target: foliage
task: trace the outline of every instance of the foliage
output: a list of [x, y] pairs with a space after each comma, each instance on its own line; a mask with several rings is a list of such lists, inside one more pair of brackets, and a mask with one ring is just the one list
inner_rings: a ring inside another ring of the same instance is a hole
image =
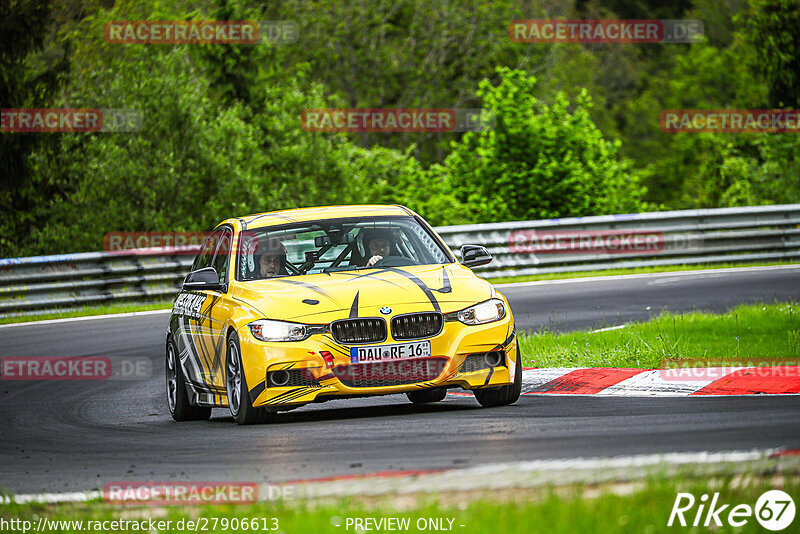
[[[0, 134], [0, 257], [98, 249], [108, 231], [203, 230], [232, 215], [301, 206], [346, 203], [402, 203], [437, 225], [683, 208], [800, 202], [799, 143], [796, 134], [664, 133], [659, 126], [660, 110], [691, 108], [765, 108], [772, 105], [797, 106], [797, 3], [783, 0], [682, 0], [668, 5], [651, 0], [570, 0], [560, 3], [513, 0], [288, 1], [267, 3], [254, 0], [13, 0], [0, 6], [0, 100], [4, 107], [135, 108], [145, 117], [141, 130], [131, 133]], [[689, 45], [615, 44], [521, 44], [508, 39], [507, 24], [515, 18], [692, 18], [704, 21], [706, 41]], [[299, 26], [298, 43], [283, 45], [111, 45], [102, 38], [107, 20], [160, 20], [292, 20]], [[311, 107], [374, 107], [485, 108], [495, 124], [490, 130], [468, 133], [314, 133], [300, 128], [300, 112]]]
[[800, 4], [795, 0], [751, 0], [752, 15], [746, 21], [749, 37], [758, 57], [758, 66], [769, 87], [769, 103], [771, 107], [779, 108], [784, 107], [797, 108], [800, 104]]
[[552, 105], [542, 103], [533, 95], [536, 79], [518, 70], [499, 68], [500, 83], [494, 87], [487, 79], [481, 82], [478, 94], [481, 98], [483, 108], [495, 122], [494, 127], [466, 134], [460, 142], [455, 143], [441, 170], [465, 209], [464, 222], [519, 220], [612, 213], [632, 212], [641, 208], [638, 198], [642, 192], [629, 161], [618, 159], [619, 141], [607, 141], [588, 115], [593, 102], [583, 91], [572, 106], [563, 93], [557, 94]]

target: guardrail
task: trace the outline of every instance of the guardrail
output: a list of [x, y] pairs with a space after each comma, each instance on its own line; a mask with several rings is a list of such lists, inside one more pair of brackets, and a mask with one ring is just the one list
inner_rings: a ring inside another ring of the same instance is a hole
[[[439, 227], [437, 231], [458, 257], [462, 244], [478, 244], [486, 246], [495, 259], [489, 266], [475, 269], [482, 277], [491, 278], [544, 273], [562, 273], [592, 270], [685, 264], [795, 260], [800, 257], [800, 204], [785, 205], [677, 211]], [[21, 315], [102, 303], [167, 299], [175, 295], [193, 260], [188, 254], [150, 255], [139, 251], [98, 252], [8, 259], [0, 259], [0, 316]]]

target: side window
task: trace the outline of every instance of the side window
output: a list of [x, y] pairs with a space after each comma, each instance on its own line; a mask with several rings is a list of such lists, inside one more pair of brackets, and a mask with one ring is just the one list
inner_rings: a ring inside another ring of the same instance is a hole
[[218, 235], [216, 251], [212, 265], [218, 274], [220, 283], [225, 283], [228, 278], [228, 268], [231, 251], [232, 231], [226, 228]]
[[217, 241], [221, 232], [214, 232], [206, 238], [201, 248], [201, 252], [196, 258], [193, 264], [192, 269], [193, 271], [208, 267], [212, 265], [213, 254], [215, 250]]

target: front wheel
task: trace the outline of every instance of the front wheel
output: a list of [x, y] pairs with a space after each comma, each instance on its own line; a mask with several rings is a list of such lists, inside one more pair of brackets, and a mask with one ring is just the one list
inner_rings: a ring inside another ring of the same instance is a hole
[[168, 408], [172, 417], [175, 421], [206, 420], [210, 418], [211, 412], [211, 407], [194, 406], [190, 403], [183, 373], [178, 357], [178, 352], [174, 340], [170, 337], [167, 343], [166, 352], [166, 387]]
[[521, 393], [522, 371], [522, 364], [520, 351], [518, 347], [515, 370], [514, 383], [496, 388], [480, 390], [474, 390], [473, 392], [478, 402], [484, 407], [492, 407], [510, 405], [517, 401]]
[[275, 418], [275, 412], [271, 412], [264, 408], [255, 408], [252, 404], [243, 368], [241, 354], [237, 334], [232, 331], [228, 338], [226, 365], [226, 388], [230, 412], [236, 422], [241, 425], [267, 422]]

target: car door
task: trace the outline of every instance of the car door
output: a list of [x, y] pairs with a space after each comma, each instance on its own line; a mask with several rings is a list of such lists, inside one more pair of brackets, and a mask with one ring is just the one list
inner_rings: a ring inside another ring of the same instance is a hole
[[227, 292], [227, 286], [231, 277], [233, 229], [229, 227], [223, 227], [215, 244], [215, 251], [212, 265], [217, 273], [223, 289], [219, 291], [208, 291], [209, 297], [207, 301], [206, 314], [208, 318], [208, 334], [205, 338], [205, 346], [210, 362], [207, 378], [212, 387], [220, 391], [225, 391], [225, 368], [227, 344], [226, 331], [228, 320], [232, 313], [233, 303]]
[[[221, 292], [212, 290], [184, 290], [177, 297], [174, 308], [179, 315], [180, 331], [179, 347], [185, 376], [194, 384], [207, 393], [213, 393], [214, 401], [219, 400], [216, 392], [222, 383], [224, 390], [224, 382], [220, 382], [221, 368], [219, 352], [220, 313], [216, 305], [221, 299]], [[225, 250], [229, 249], [230, 238], [233, 232], [228, 228], [222, 228], [211, 233], [203, 243], [201, 251], [192, 266], [192, 270], [215, 266], [215, 260], [221, 247]]]

